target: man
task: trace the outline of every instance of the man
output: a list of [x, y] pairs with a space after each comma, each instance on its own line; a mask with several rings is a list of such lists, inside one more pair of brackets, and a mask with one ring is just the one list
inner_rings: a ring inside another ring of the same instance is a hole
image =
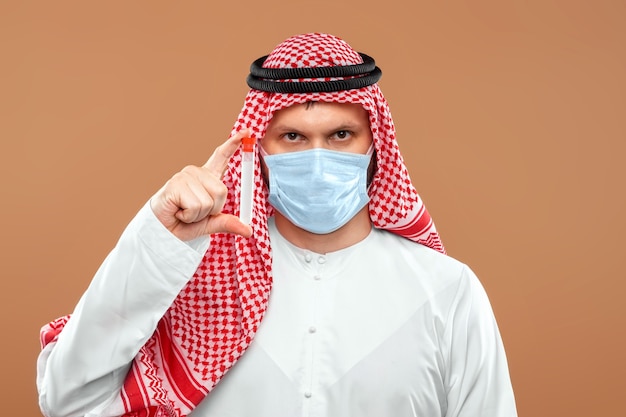
[[[474, 274], [464, 265], [446, 256], [435, 228], [412, 184], [399, 152], [388, 107], [376, 83], [381, 72], [369, 56], [357, 53], [341, 39], [326, 34], [307, 34], [288, 39], [252, 65], [248, 84], [252, 87], [230, 137], [202, 167], [187, 166], [161, 188], [131, 222], [70, 316], [52, 322], [42, 330], [43, 350], [37, 364], [41, 411], [50, 416], [411, 416], [515, 416], [516, 410], [503, 347], [488, 299]], [[253, 219], [250, 226], [238, 220], [242, 137], [261, 139], [254, 171]]]

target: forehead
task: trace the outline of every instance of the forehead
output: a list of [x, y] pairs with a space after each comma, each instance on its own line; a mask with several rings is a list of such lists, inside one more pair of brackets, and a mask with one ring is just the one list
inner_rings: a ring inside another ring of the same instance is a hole
[[284, 123], [348, 123], [358, 125], [366, 124], [369, 125], [369, 113], [362, 105], [354, 103], [343, 103], [321, 102], [312, 101], [299, 104], [295, 104], [276, 111], [274, 113], [272, 118], [270, 119], [268, 129]]

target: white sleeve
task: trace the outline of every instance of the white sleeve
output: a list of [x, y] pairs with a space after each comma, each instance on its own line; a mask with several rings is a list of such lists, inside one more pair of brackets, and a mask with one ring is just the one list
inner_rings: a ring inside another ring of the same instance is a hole
[[193, 275], [209, 244], [209, 237], [186, 243], [177, 239], [158, 221], [147, 203], [127, 227], [117, 244], [101, 266], [56, 341], [45, 347], [38, 358], [37, 371], [37, 382], [40, 406], [44, 415], [69, 417], [86, 415], [93, 410], [104, 406], [119, 394], [131, 362], [139, 350], [152, 335], [159, 321], [182, 288]]
[[448, 364], [445, 377], [448, 405], [446, 417], [512, 417], [517, 416], [515, 401], [503, 344], [491, 306], [484, 288], [470, 269], [465, 267], [463, 273], [454, 303], [448, 319], [444, 341], [447, 352]]

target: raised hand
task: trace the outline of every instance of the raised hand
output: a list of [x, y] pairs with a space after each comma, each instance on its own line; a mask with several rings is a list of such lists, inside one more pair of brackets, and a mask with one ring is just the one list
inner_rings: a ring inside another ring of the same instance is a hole
[[251, 227], [241, 222], [237, 216], [221, 213], [225, 203], [228, 191], [222, 180], [230, 159], [240, 144], [242, 138], [251, 134], [247, 129], [239, 132], [216, 148], [209, 160], [202, 166], [187, 166], [171, 178], [152, 198], [150, 204], [155, 215], [167, 229], [180, 239], [186, 241], [205, 235], [221, 232], [235, 233], [248, 238], [252, 232]]

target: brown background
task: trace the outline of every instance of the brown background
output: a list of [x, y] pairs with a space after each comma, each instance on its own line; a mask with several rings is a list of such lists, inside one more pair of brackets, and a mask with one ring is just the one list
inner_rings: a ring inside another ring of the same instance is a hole
[[0, 5], [0, 153], [2, 313], [0, 400], [2, 415], [38, 416], [34, 376], [40, 325], [71, 310], [94, 272], [134, 213], [170, 175], [187, 163], [201, 164], [227, 135], [243, 103], [248, 65], [291, 34], [314, 31], [330, 32], [346, 39], [354, 48], [374, 56], [385, 73], [380, 83], [391, 105], [401, 146], [413, 179], [441, 231], [449, 253], [474, 267], [490, 295], [506, 345], [520, 416], [589, 416], [621, 414], [626, 401], [624, 245], [626, 104], [626, 3], [622, 1], [427, 1], [367, 0], [172, 2], [42, 2], [4, 0]]

